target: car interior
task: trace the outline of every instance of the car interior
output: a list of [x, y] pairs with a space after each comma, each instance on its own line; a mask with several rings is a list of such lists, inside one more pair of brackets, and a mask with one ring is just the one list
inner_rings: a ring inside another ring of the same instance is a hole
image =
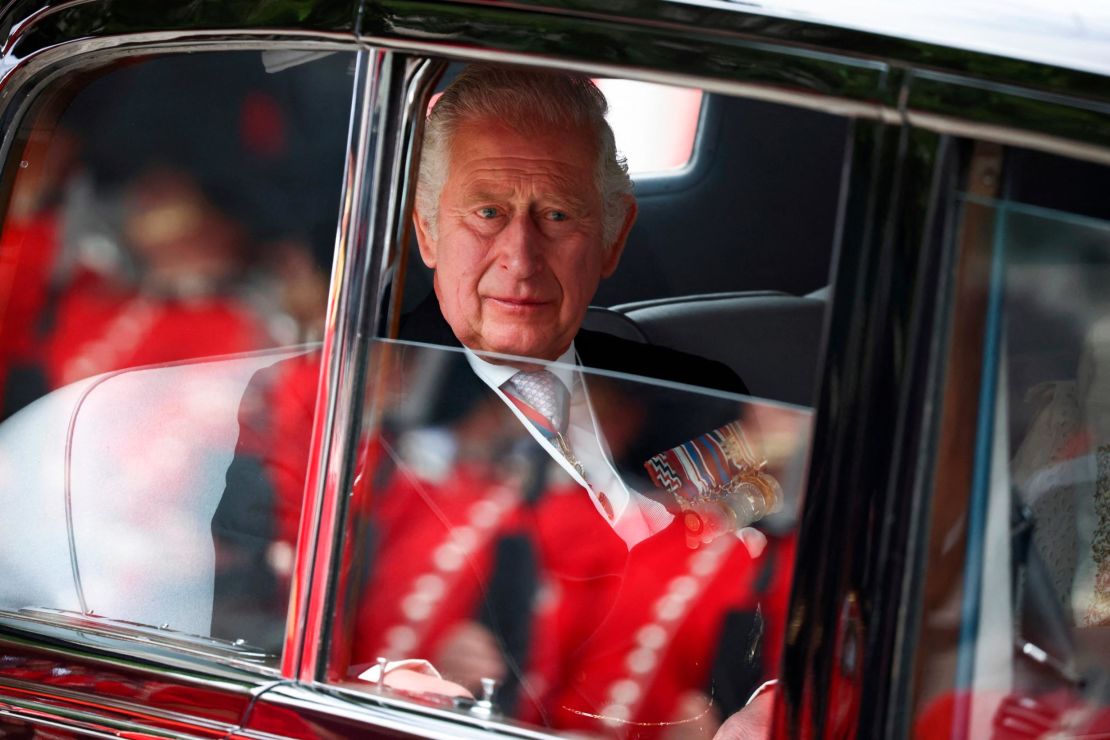
[[[836, 236], [841, 184], [845, 176], [849, 120], [833, 115], [769, 102], [704, 93], [693, 156], [687, 165], [674, 172], [633, 174], [639, 214], [616, 275], [602, 282], [584, 326], [642, 342], [658, 344], [724, 362], [740, 375], [754, 396], [804, 406], [812, 405]], [[415, 243], [410, 245], [404, 289], [404, 307], [415, 307], [431, 290], [430, 272], [421, 264]], [[449, 84], [460, 67], [452, 64], [439, 82], [439, 90]]]

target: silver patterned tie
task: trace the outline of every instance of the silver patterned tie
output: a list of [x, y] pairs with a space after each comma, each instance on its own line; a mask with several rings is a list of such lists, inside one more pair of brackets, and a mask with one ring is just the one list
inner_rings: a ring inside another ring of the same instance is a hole
[[[551, 371], [542, 370], [532, 372], [520, 371], [503, 384], [502, 388], [516, 403], [527, 407], [525, 414], [536, 428], [555, 445], [583, 480], [587, 479], [587, 472], [574, 453], [566, 436], [569, 420], [570, 395], [566, 386]], [[611, 510], [605, 499], [607, 515], [612, 519]]]
[[530, 372], [520, 371], [510, 378], [504, 385], [505, 390], [529, 406], [551, 423], [555, 433], [562, 435], [566, 433], [569, 417], [569, 392], [566, 387], [554, 374], [547, 370]]

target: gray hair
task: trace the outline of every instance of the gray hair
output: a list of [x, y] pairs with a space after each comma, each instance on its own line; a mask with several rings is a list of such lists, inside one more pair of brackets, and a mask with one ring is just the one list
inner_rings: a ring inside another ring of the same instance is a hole
[[429, 115], [424, 133], [420, 168], [416, 193], [417, 206], [434, 236], [440, 195], [447, 180], [452, 138], [465, 120], [495, 118], [526, 134], [544, 126], [587, 127], [597, 134], [597, 163], [595, 179], [603, 204], [603, 241], [608, 247], [617, 236], [627, 213], [626, 196], [631, 196], [633, 187], [624, 158], [618, 154], [613, 132], [605, 119], [608, 107], [605, 97], [593, 82], [584, 75], [475, 64], [469, 66], [447, 87]]

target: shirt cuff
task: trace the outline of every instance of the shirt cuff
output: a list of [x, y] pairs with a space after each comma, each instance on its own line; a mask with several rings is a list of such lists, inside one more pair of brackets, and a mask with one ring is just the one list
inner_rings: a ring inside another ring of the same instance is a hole
[[[422, 659], [405, 659], [403, 660], [387, 661], [384, 665], [384, 676], [396, 670], [404, 669], [412, 671], [437, 678], [443, 678], [429, 661]], [[383, 679], [382, 665], [376, 664], [357, 676], [360, 680], [376, 683]]]
[[745, 704], [745, 707], [749, 705], [758, 697], [762, 694], [772, 690], [776, 687], [779, 681], [778, 679], [770, 679], [759, 686], [751, 695]]

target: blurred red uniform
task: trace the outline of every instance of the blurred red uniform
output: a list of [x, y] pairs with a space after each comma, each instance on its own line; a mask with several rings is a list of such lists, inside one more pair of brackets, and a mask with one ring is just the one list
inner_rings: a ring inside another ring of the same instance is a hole
[[[618, 736], [657, 737], [672, 723], [710, 719], [686, 714], [685, 700], [699, 692], [717, 706], [712, 721], [718, 722], [739, 707], [755, 687], [775, 674], [781, 650], [794, 548], [793, 539], [772, 537], [760, 557], [753, 559], [738, 538], [728, 535], [696, 550], [689, 549], [680, 520], [627, 552], [624, 544], [595, 513], [587, 497], [573, 485], [564, 491], [549, 493], [540, 504], [537, 514], [544, 582], [534, 654], [527, 681], [531, 691], [541, 694], [548, 722], [561, 729], [615, 732]], [[534, 722], [542, 719], [525, 711], [522, 718]]]
[[85, 377], [123, 368], [232, 354], [262, 348], [269, 343], [263, 325], [245, 305], [231, 298], [216, 293], [177, 298], [149, 296], [130, 288], [118, 285], [87, 271], [77, 277], [59, 301], [55, 326], [45, 344], [44, 358], [48, 382], [51, 388], [60, 387]]
[[49, 278], [57, 250], [58, 217], [55, 210], [41, 212], [25, 220], [12, 219], [5, 223], [0, 238], [0, 398], [7, 390], [8, 374], [13, 366], [32, 361], [35, 355], [36, 330], [48, 298]]

